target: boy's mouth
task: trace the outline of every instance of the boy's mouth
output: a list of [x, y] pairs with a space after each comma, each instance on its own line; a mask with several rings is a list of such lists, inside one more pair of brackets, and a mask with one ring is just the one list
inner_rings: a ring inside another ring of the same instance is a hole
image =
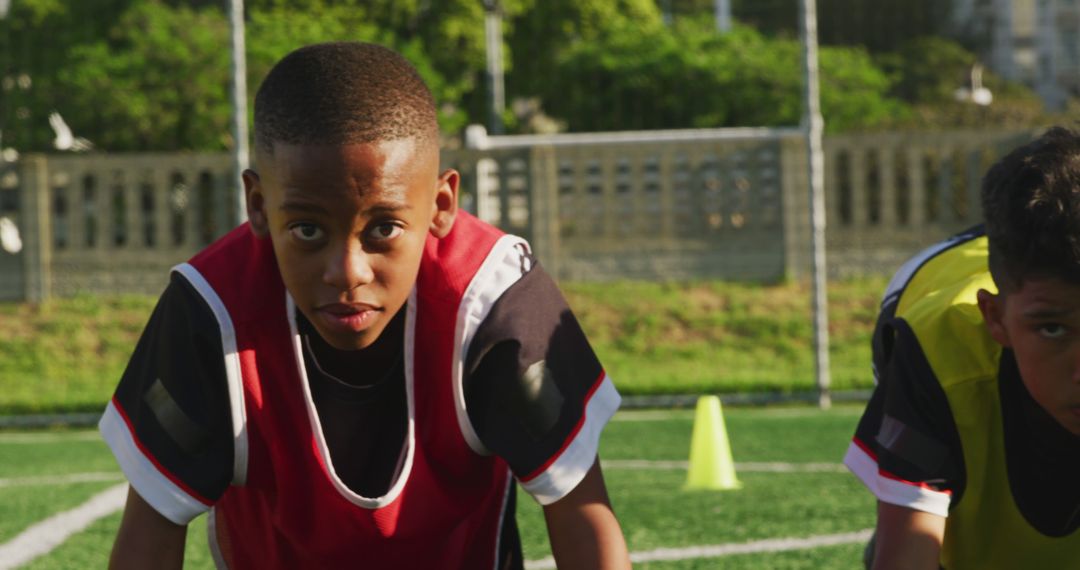
[[333, 330], [355, 332], [359, 332], [369, 327], [372, 323], [381, 309], [365, 303], [348, 304], [344, 303], [333, 303], [317, 307], [315, 311], [321, 321]]

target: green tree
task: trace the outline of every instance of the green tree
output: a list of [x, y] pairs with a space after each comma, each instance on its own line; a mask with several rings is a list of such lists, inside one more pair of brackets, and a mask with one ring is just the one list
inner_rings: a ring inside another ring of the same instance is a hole
[[[501, 0], [508, 97], [539, 98], [541, 110], [566, 122], [572, 130], [593, 130], [797, 124], [800, 113], [801, 72], [799, 44], [795, 38], [797, 0], [733, 0], [734, 15], [761, 28], [739, 27], [725, 36], [715, 33], [711, 0], [667, 0], [675, 21], [666, 27], [655, 0]], [[0, 106], [3, 144], [23, 151], [51, 149], [50, 111], [60, 111], [77, 135], [89, 138], [102, 150], [208, 150], [230, 148], [228, 26], [221, 0], [15, 0], [8, 18], [0, 22], [0, 69], [4, 70]], [[974, 56], [952, 41], [924, 38], [870, 58], [868, 54], [896, 43], [896, 36], [940, 25], [942, 6], [929, 0], [883, 0], [869, 8], [866, 0], [819, 0], [822, 43], [864, 42], [875, 48], [827, 46], [821, 50], [823, 111], [830, 131], [892, 126], [1011, 125], [1047, 121], [1033, 92], [986, 73], [984, 83], [994, 92], [995, 103], [986, 109], [954, 101], [953, 91], [967, 82]], [[470, 122], [483, 122], [487, 115], [483, 0], [247, 0], [248, 83], [252, 94], [274, 61], [298, 46], [327, 40], [368, 40], [397, 48], [418, 67], [440, 104], [440, 124], [451, 135]], [[907, 31], [882, 33], [883, 25]]]
[[133, 4], [115, 23], [104, 38], [71, 48], [69, 62], [58, 73], [58, 86], [66, 95], [62, 110], [75, 131], [92, 137], [95, 144], [105, 150], [142, 150], [221, 149], [228, 145], [230, 105], [229, 94], [229, 53], [221, 47], [227, 44], [228, 30], [219, 10], [208, 8], [170, 7], [158, 1], [149, 0]]
[[253, 93], [272, 66], [282, 57], [298, 47], [323, 41], [350, 40], [375, 42], [392, 47], [404, 55], [416, 67], [432, 91], [436, 101], [449, 103], [441, 106], [439, 116], [441, 129], [448, 132], [458, 132], [468, 121], [465, 112], [452, 103], [460, 100], [469, 82], [461, 77], [448, 79], [437, 69], [420, 38], [397, 33], [360, 9], [349, 5], [328, 5], [316, 10], [300, 9], [283, 6], [287, 3], [282, 1], [265, 9], [251, 11], [247, 32], [247, 48], [249, 79], [249, 88]]
[[104, 37], [131, 0], [88, 0], [76, 2], [64, 0], [12, 0], [8, 16], [0, 21], [0, 80], [0, 120], [0, 127], [3, 131], [3, 146], [29, 150], [49, 148], [53, 135], [48, 124], [48, 114], [62, 103], [65, 95], [57, 85], [57, 70], [65, 65], [72, 46]]
[[[417, 50], [426, 53], [433, 69], [443, 80], [443, 97], [438, 97], [444, 118], [444, 127], [451, 127], [450, 132], [455, 132], [469, 122], [483, 122], [488, 112], [487, 87], [484, 81], [486, 66], [485, 15], [484, 2], [480, 0], [372, 0], [367, 4], [372, 19]], [[515, 26], [519, 16], [532, 12], [549, 0], [496, 0], [503, 17], [504, 70], [510, 72], [517, 62], [513, 46], [507, 42], [518, 33]]]
[[901, 44], [896, 51], [883, 54], [877, 58], [880, 66], [896, 80], [893, 92], [898, 96], [912, 103], [942, 102], [952, 100], [954, 92], [957, 88], [968, 83], [971, 69], [977, 61], [977, 57], [957, 43], [943, 38], [926, 36], [913, 39]]
[[939, 37], [921, 37], [904, 42], [896, 51], [878, 55], [877, 60], [881, 68], [894, 79], [893, 95], [911, 104], [913, 112], [898, 118], [890, 123], [895, 128], [933, 129], [966, 127], [975, 128], [1025, 128], [1059, 121], [1063, 118], [1047, 115], [1039, 96], [1022, 84], [1008, 81], [986, 70], [982, 71], [982, 84], [993, 93], [993, 102], [985, 107], [957, 98], [957, 89], [971, 87], [972, 68], [978, 61], [977, 56], [964, 48], [959, 43]]
[[[33, 80], [31, 89], [5, 91], [0, 106], [0, 128], [4, 129], [4, 143], [25, 150], [49, 150], [52, 137], [47, 118], [51, 110], [59, 110], [78, 135], [85, 136], [105, 150], [221, 149], [231, 144], [228, 126], [228, 27], [220, 0], [19, 0], [3, 24], [5, 44], [0, 60], [11, 76], [25, 75]], [[249, 87], [253, 92], [272, 63], [292, 49], [313, 42], [346, 39], [376, 41], [398, 49], [416, 65], [440, 102], [440, 121], [444, 129], [453, 133], [468, 123], [470, 110], [478, 117], [484, 116], [484, 12], [480, 0], [423, 1], [419, 0], [247, 0]], [[509, 19], [532, 5], [534, 0], [502, 0], [501, 6]]]
[[[823, 45], [843, 45], [860, 46], [874, 53], [894, 50], [907, 38], [946, 33], [953, 2], [945, 2], [938, 0], [817, 0], [818, 40]], [[794, 37], [799, 34], [799, 0], [732, 0], [732, 10], [734, 18], [769, 35], [783, 35]], [[708, 11], [713, 0], [671, 0], [678, 5], [683, 5], [686, 13]]]
[[589, 48], [591, 43], [604, 41], [617, 42], [614, 37], [620, 35], [635, 36], [641, 34], [650, 36], [662, 28], [663, 20], [654, 0], [538, 0], [528, 9], [511, 18], [507, 24], [511, 63], [506, 80], [508, 96], [528, 97], [548, 92], [558, 85], [565, 85], [566, 77], [563, 67], [568, 61], [570, 52], [578, 51], [599, 54]]
[[[87, 137], [103, 150], [210, 150], [231, 148], [229, 74], [228, 23], [218, 6], [192, 7], [179, 2], [175, 7], [160, 0], [139, 0], [118, 18], [104, 38], [70, 47], [68, 62], [58, 72], [55, 92], [66, 94], [57, 104], [76, 133]], [[443, 78], [428, 59], [419, 40], [405, 40], [375, 26], [362, 11], [348, 5], [326, 5], [317, 10], [297, 10], [280, 3], [249, 12], [247, 31], [249, 85], [252, 95], [269, 68], [285, 54], [302, 45], [328, 40], [353, 40], [374, 41], [397, 48], [415, 64], [440, 100], [457, 100], [461, 88]], [[457, 129], [467, 122], [460, 112], [443, 113], [444, 128]]]
[[[560, 81], [542, 92], [546, 108], [553, 115], [566, 121], [572, 130], [587, 130], [798, 125], [801, 113], [801, 63], [799, 42], [782, 38], [768, 38], [749, 28], [738, 26], [730, 34], [716, 34], [711, 19], [679, 22], [673, 29], [658, 27], [646, 33], [615, 33], [594, 42], [580, 43], [569, 49], [560, 62]], [[875, 126], [906, 110], [901, 102], [888, 96], [889, 78], [874, 66], [866, 52], [856, 48], [825, 48], [821, 50], [823, 112], [829, 131]]]

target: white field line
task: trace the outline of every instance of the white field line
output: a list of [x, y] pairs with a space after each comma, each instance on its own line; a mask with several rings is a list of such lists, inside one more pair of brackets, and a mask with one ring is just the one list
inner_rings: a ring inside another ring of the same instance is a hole
[[9, 541], [0, 545], [0, 570], [8, 570], [26, 564], [40, 556], [48, 553], [61, 544], [69, 537], [83, 530], [99, 519], [120, 510], [124, 506], [128, 491], [127, 482], [109, 488], [91, 498], [81, 505], [70, 510], [59, 513], [34, 524]]
[[[774, 462], [746, 462], [742, 463], [735, 463], [735, 470], [743, 472], [798, 473], [814, 472], [835, 473], [847, 473], [847, 469], [843, 464], [837, 463], [816, 462], [800, 463]], [[688, 469], [690, 462], [674, 460], [669, 461], [657, 460], [602, 460], [602, 469], [651, 470], [671, 470]]]
[[[97, 520], [123, 508], [127, 493], [127, 483], [122, 483], [96, 495], [79, 507], [57, 514], [33, 525], [8, 542], [0, 545], [0, 570], [15, 568], [51, 551], [72, 535], [81, 531]], [[871, 529], [854, 533], [816, 536], [800, 539], [788, 538], [763, 540], [755, 542], [691, 547], [676, 549], [669, 548], [631, 553], [631, 560], [637, 563], [653, 561], [717, 557], [738, 554], [806, 549], [868, 540]], [[123, 477], [121, 473], [90, 472], [55, 476], [0, 479], [0, 486], [42, 485], [119, 480]], [[746, 472], [844, 472], [844, 465], [829, 463], [736, 463], [736, 470]], [[603, 462], [604, 469], [687, 469], [688, 461], [608, 460]], [[555, 568], [554, 559], [548, 558], [526, 562], [526, 569], [533, 570]]]
[[608, 421], [615, 422], [661, 421], [685, 419], [693, 420], [694, 416], [694, 410], [620, 410]]
[[[616, 422], [662, 421], [681, 420], [693, 420], [695, 415], [695, 409], [632, 409], [618, 411], [609, 421]], [[735, 412], [742, 418], [786, 418], [821, 417], [824, 413], [817, 408], [808, 406], [793, 407], [757, 408], [750, 409], [742, 408]], [[864, 410], [863, 406], [834, 406], [827, 414], [834, 415], [860, 417]]]
[[105, 482], [120, 481], [124, 480], [123, 474], [119, 472], [88, 472], [84, 473], [75, 473], [63, 475], [47, 476], [35, 476], [0, 479], [0, 487], [46, 485], [58, 485], [74, 483], [95, 482]]
[[[92, 482], [122, 481], [125, 477], [119, 472], [85, 472], [61, 475], [0, 478], [0, 487], [52, 485]], [[804, 463], [767, 462], [744, 462], [735, 464], [736, 471], [747, 472], [782, 473], [804, 473], [809, 472], [846, 473], [848, 469], [839, 463], [812, 462]], [[602, 465], [604, 469], [619, 470], [688, 470], [688, 461], [642, 460], [603, 460]]]
[[54, 433], [50, 432], [22, 432], [8, 433], [0, 432], [0, 444], [30, 444], [53, 443], [63, 443], [77, 441], [103, 441], [97, 430], [82, 430], [84, 431]]
[[[92, 482], [122, 481], [125, 477], [119, 472], [86, 472], [47, 476], [35, 476], [8, 478], [0, 478], [0, 487], [52, 485]], [[744, 462], [735, 464], [736, 471], [743, 472], [778, 473], [803, 473], [812, 472], [835, 473], [846, 473], [848, 469], [839, 463], [827, 463]], [[640, 460], [603, 460], [602, 468], [612, 470], [688, 470], [688, 461]]]
[[[30, 527], [10, 541], [0, 545], [0, 570], [7, 570], [26, 563], [54, 549], [72, 535], [81, 531], [100, 518], [122, 509], [126, 499], [127, 483], [122, 483], [96, 495], [79, 507], [52, 516]], [[715, 557], [732, 554], [804, 549], [869, 539], [869, 531], [844, 535], [830, 535], [800, 539], [772, 539], [748, 543], [668, 549], [631, 553], [631, 560], [635, 562]], [[0, 487], [60, 484], [122, 480], [122, 474], [92, 472], [53, 476], [0, 479]], [[65, 433], [0, 433], [0, 444], [33, 444], [78, 441], [98, 441], [100, 436], [95, 430]], [[746, 472], [845, 472], [843, 465], [830, 463], [736, 462], [735, 470]], [[612, 421], [651, 421], [693, 418], [692, 410], [644, 410], [619, 412]], [[612, 460], [604, 460], [603, 467], [607, 469], [688, 469], [688, 461]], [[526, 562], [527, 569], [555, 568], [554, 561], [550, 558]], [[843, 538], [856, 535], [856, 539]]]
[[[673, 561], [691, 559], [713, 558], [741, 554], [768, 553], [811, 549], [846, 544], [868, 542], [874, 529], [865, 529], [857, 532], [813, 536], [801, 538], [789, 538], [767, 539], [750, 542], [695, 546], [680, 548], [663, 548], [647, 551], [632, 552], [629, 557], [633, 563], [639, 563], [661, 561]], [[548, 557], [540, 560], [526, 561], [525, 566], [526, 570], [541, 570], [557, 568], [553, 558]]]

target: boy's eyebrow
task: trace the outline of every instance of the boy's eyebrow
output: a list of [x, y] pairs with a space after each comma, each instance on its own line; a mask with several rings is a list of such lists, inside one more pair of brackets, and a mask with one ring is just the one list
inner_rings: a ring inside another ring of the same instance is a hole
[[[407, 202], [382, 202], [373, 205], [365, 210], [365, 214], [369, 215], [394, 213], [399, 211], [412, 209], [412, 205]], [[291, 200], [285, 200], [279, 207], [280, 210], [296, 211], [318, 213], [326, 213], [327, 209], [315, 203], [305, 201]]]
[[1032, 319], [1037, 319], [1058, 318], [1069, 315], [1077, 311], [1073, 308], [1066, 308], [1041, 307], [1033, 309], [1021, 313], [1025, 318]]

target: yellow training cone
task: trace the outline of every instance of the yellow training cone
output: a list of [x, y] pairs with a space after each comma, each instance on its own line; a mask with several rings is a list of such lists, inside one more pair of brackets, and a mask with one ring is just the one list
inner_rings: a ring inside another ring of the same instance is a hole
[[721, 490], [736, 489], [741, 486], [737, 479], [732, 455], [722, 414], [720, 399], [716, 396], [703, 396], [698, 399], [692, 434], [688, 476], [686, 489], [700, 489]]

